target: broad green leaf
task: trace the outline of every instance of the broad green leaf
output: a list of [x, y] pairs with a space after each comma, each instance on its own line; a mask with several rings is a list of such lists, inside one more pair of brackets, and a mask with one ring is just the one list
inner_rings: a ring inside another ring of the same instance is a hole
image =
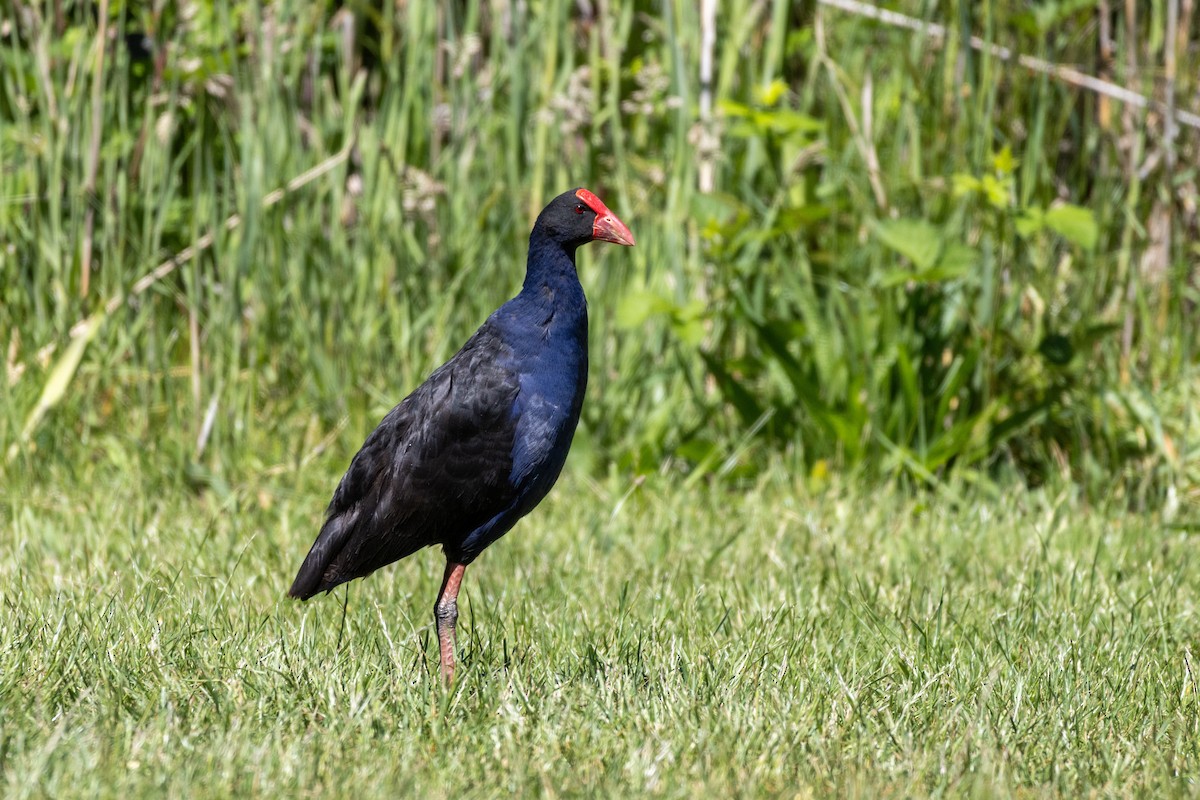
[[760, 128], [753, 122], [746, 119], [740, 119], [730, 125], [727, 131], [727, 135], [733, 138], [750, 139], [758, 139], [761, 135]]
[[1098, 228], [1093, 211], [1071, 204], [1061, 204], [1045, 212], [1045, 224], [1073, 244], [1085, 249], [1094, 249], [1098, 235]]
[[704, 339], [705, 331], [702, 321], [694, 319], [677, 322], [672, 325], [672, 330], [682, 343], [689, 346], [696, 346]]
[[1036, 206], [1031, 206], [1015, 219], [1015, 226], [1018, 234], [1025, 238], [1029, 238], [1045, 227], [1045, 212], [1040, 208]]
[[925, 221], [916, 219], [898, 219], [876, 223], [874, 230], [877, 237], [888, 247], [907, 258], [920, 270], [927, 270], [935, 265], [941, 245], [941, 236], [938, 230]]
[[982, 192], [990, 205], [997, 209], [1007, 208], [1010, 202], [1012, 179], [1000, 179], [993, 175], [984, 175], [981, 181]]
[[764, 113], [765, 121], [774, 132], [781, 134], [804, 133], [820, 133], [824, 131], [825, 126], [823, 121], [795, 111], [783, 109]]
[[913, 280], [923, 283], [940, 283], [959, 278], [967, 273], [968, 265], [961, 262], [950, 264], [940, 262], [937, 266], [910, 276]]
[[735, 197], [726, 193], [694, 193], [690, 199], [691, 213], [693, 218], [704, 223], [714, 222], [720, 225], [724, 225], [745, 209], [744, 204]]
[[971, 246], [960, 243], [955, 242], [947, 244], [937, 265], [938, 269], [946, 270], [948, 274], [962, 275], [967, 273], [978, 265], [980, 257], [979, 251]]
[[981, 190], [981, 183], [979, 179], [967, 173], [956, 173], [951, 177], [954, 197], [960, 197], [973, 194]]
[[747, 105], [728, 100], [722, 100], [718, 102], [718, 109], [726, 115], [732, 117], [745, 118], [753, 116], [755, 112]]
[[914, 280], [914, 275], [911, 271], [903, 269], [893, 269], [885, 272], [878, 279], [878, 285], [882, 288], [891, 288], [906, 284], [910, 281]]
[[672, 320], [671, 325], [673, 333], [685, 344], [691, 346], [697, 346], [703, 339], [705, 334], [704, 319], [706, 306], [702, 301], [694, 300], [682, 307], [677, 307], [672, 310]]
[[619, 303], [616, 312], [615, 319], [618, 327], [625, 329], [635, 328], [640, 326], [653, 316], [659, 314], [670, 313], [674, 307], [671, 302], [649, 291], [634, 291], [624, 296]]

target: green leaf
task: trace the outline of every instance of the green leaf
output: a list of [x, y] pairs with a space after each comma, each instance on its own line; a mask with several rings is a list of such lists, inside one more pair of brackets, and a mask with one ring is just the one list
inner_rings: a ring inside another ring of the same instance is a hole
[[967, 273], [979, 264], [980, 255], [977, 249], [961, 243], [954, 242], [947, 244], [938, 263], [937, 268], [944, 271], [948, 275], [960, 276]]
[[955, 173], [952, 177], [953, 195], [956, 197], [971, 195], [981, 190], [982, 185], [979, 179], [967, 173]]
[[717, 105], [719, 110], [729, 117], [745, 118], [753, 116], [755, 112], [747, 105], [728, 100], [720, 100]]
[[786, 208], [781, 211], [778, 218], [778, 229], [788, 231], [794, 231], [798, 228], [824, 220], [831, 216], [833, 210], [829, 205], [816, 203], [803, 204]]
[[1045, 214], [1045, 224], [1073, 244], [1085, 249], [1094, 249], [1098, 235], [1098, 226], [1092, 211], [1079, 206], [1064, 203], [1048, 210]]
[[906, 345], [900, 342], [896, 347], [894, 362], [907, 407], [907, 411], [911, 412], [914, 416], [920, 414], [922, 405], [917, 373], [919, 366], [919, 360], [913, 359]]
[[1172, 464], [1176, 464], [1178, 458], [1175, 446], [1169, 442], [1163, 427], [1163, 418], [1154, 396], [1142, 388], [1134, 387], [1128, 390], [1116, 392], [1116, 396], [1123, 402], [1161, 454], [1165, 456]]
[[[1019, 408], [1003, 419], [996, 422], [988, 433], [990, 449], [995, 450], [1024, 431], [1045, 422], [1049, 415], [1053, 404], [1048, 400], [1043, 398], [1023, 408]], [[1005, 403], [1009, 402], [1007, 397]]]
[[713, 193], [709, 194], [695, 193], [690, 199], [690, 205], [692, 218], [703, 223], [715, 222], [719, 225], [724, 225], [730, 222], [740, 213], [744, 211], [744, 204], [732, 195], [725, 193]]
[[1015, 169], [1016, 163], [1010, 147], [1006, 146], [992, 156], [992, 162], [993, 168], [998, 174], [1005, 175], [1013, 173]]
[[897, 219], [874, 224], [874, 231], [879, 240], [891, 249], [907, 258], [920, 270], [930, 269], [936, 263], [941, 244], [941, 236], [939, 231], [927, 222], [916, 219]]
[[761, 132], [755, 123], [745, 119], [741, 119], [730, 125], [727, 131], [728, 136], [733, 138], [748, 139], [756, 139], [761, 136]]
[[62, 400], [75, 375], [86, 349], [105, 319], [104, 311], [100, 311], [87, 318], [82, 325], [78, 327], [72, 340], [52, 369], [37, 402], [28, 414], [18, 441], [12, 444], [7, 453], [8, 460], [15, 458], [21, 444], [28, 441], [41, 422], [47, 412]]
[[1028, 238], [1034, 235], [1045, 227], [1045, 213], [1040, 207], [1034, 206], [1030, 206], [1019, 216], [1015, 220], [1015, 226], [1018, 234], [1024, 238]]
[[639, 327], [654, 315], [670, 313], [674, 307], [671, 302], [649, 291], [634, 291], [624, 296], [620, 301], [616, 311], [615, 320], [619, 328], [628, 329]]
[[962, 262], [953, 264], [941, 263], [934, 267], [911, 276], [913, 280], [923, 283], [941, 283], [959, 278], [967, 273], [968, 266]]
[[776, 79], [765, 86], [759, 87], [756, 90], [757, 99], [764, 105], [769, 106], [775, 106], [783, 96], [787, 90], [787, 84], [782, 80]]
[[785, 135], [795, 133], [822, 133], [826, 125], [820, 120], [795, 111], [782, 109], [769, 112], [763, 115], [768, 126], [776, 133]]
[[993, 175], [984, 175], [981, 181], [982, 192], [991, 206], [999, 210], [1008, 207], [1012, 180], [1008, 178], [1000, 179]]
[[684, 442], [676, 448], [675, 455], [684, 459], [694, 464], [699, 463], [711, 457], [718, 449], [716, 444], [711, 439], [703, 438], [695, 438]]
[[673, 333], [685, 344], [689, 346], [696, 346], [703, 340], [705, 333], [705, 329], [702, 320], [695, 318], [681, 319], [673, 321], [672, 326]]
[[893, 269], [885, 272], [877, 279], [879, 287], [885, 289], [907, 284], [914, 279], [914, 275], [910, 270], [900, 269]]

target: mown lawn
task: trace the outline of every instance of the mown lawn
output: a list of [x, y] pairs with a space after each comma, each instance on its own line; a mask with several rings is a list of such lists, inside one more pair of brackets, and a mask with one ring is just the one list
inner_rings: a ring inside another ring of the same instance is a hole
[[[816, 2], [722, 2], [707, 23], [697, 2], [331, 3], [248, 0], [143, 4], [32, 1], [0, 7], [0, 797], [625, 797], [1200, 796], [1200, 536], [1195, 128], [1166, 126], [1163, 107], [1138, 108], [964, 45], [969, 34], [1195, 112], [1200, 44], [1192, 3], [876, 2], [949, 31], [939, 38]], [[438, 683], [431, 611], [444, 564], [431, 550], [348, 588], [302, 606], [284, 598], [337, 479], [368, 430], [520, 286], [530, 224], [546, 199], [580, 184], [595, 189], [636, 234], [633, 250], [584, 250], [579, 269], [592, 309], [589, 393], [568, 473], [547, 502], [467, 572], [459, 622], [460, 682], [448, 693]], [[979, 478], [999, 464], [1039, 490]]]
[[443, 565], [432, 550], [352, 585], [342, 632], [342, 592], [299, 606], [283, 595], [310, 542], [337, 465], [331, 457], [305, 470], [265, 475], [260, 485], [197, 494], [128, 470], [81, 469], [35, 486], [6, 486], [0, 554], [0, 769], [5, 797], [142, 796], [633, 796], [1196, 795], [1200, 732], [1197, 539], [1146, 519], [1084, 506], [1065, 492], [949, 490], [920, 497], [832, 486], [813, 496], [779, 471], [744, 493], [681, 488], [675, 479], [591, 482], [571, 474], [542, 507], [468, 571], [460, 621], [461, 679], [449, 694], [438, 686], [430, 611]]

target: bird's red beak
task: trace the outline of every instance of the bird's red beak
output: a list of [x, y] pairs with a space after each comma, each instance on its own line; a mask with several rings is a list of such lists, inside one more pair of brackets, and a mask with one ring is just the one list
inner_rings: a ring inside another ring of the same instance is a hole
[[635, 243], [634, 238], [628, 227], [613, 214], [598, 197], [586, 189], [579, 189], [576, 193], [577, 197], [595, 212], [597, 216], [593, 227], [593, 240], [609, 242], [632, 247]]

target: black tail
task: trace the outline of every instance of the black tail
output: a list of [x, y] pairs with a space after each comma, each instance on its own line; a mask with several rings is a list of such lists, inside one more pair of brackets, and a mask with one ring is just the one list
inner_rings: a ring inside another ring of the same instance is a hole
[[336, 558], [341, 552], [349, 539], [358, 515], [356, 509], [347, 513], [335, 515], [326, 520], [317, 538], [301, 566], [289, 591], [289, 596], [302, 600], [306, 600], [322, 591], [328, 591], [354, 577], [353, 575], [342, 575], [331, 569]]

